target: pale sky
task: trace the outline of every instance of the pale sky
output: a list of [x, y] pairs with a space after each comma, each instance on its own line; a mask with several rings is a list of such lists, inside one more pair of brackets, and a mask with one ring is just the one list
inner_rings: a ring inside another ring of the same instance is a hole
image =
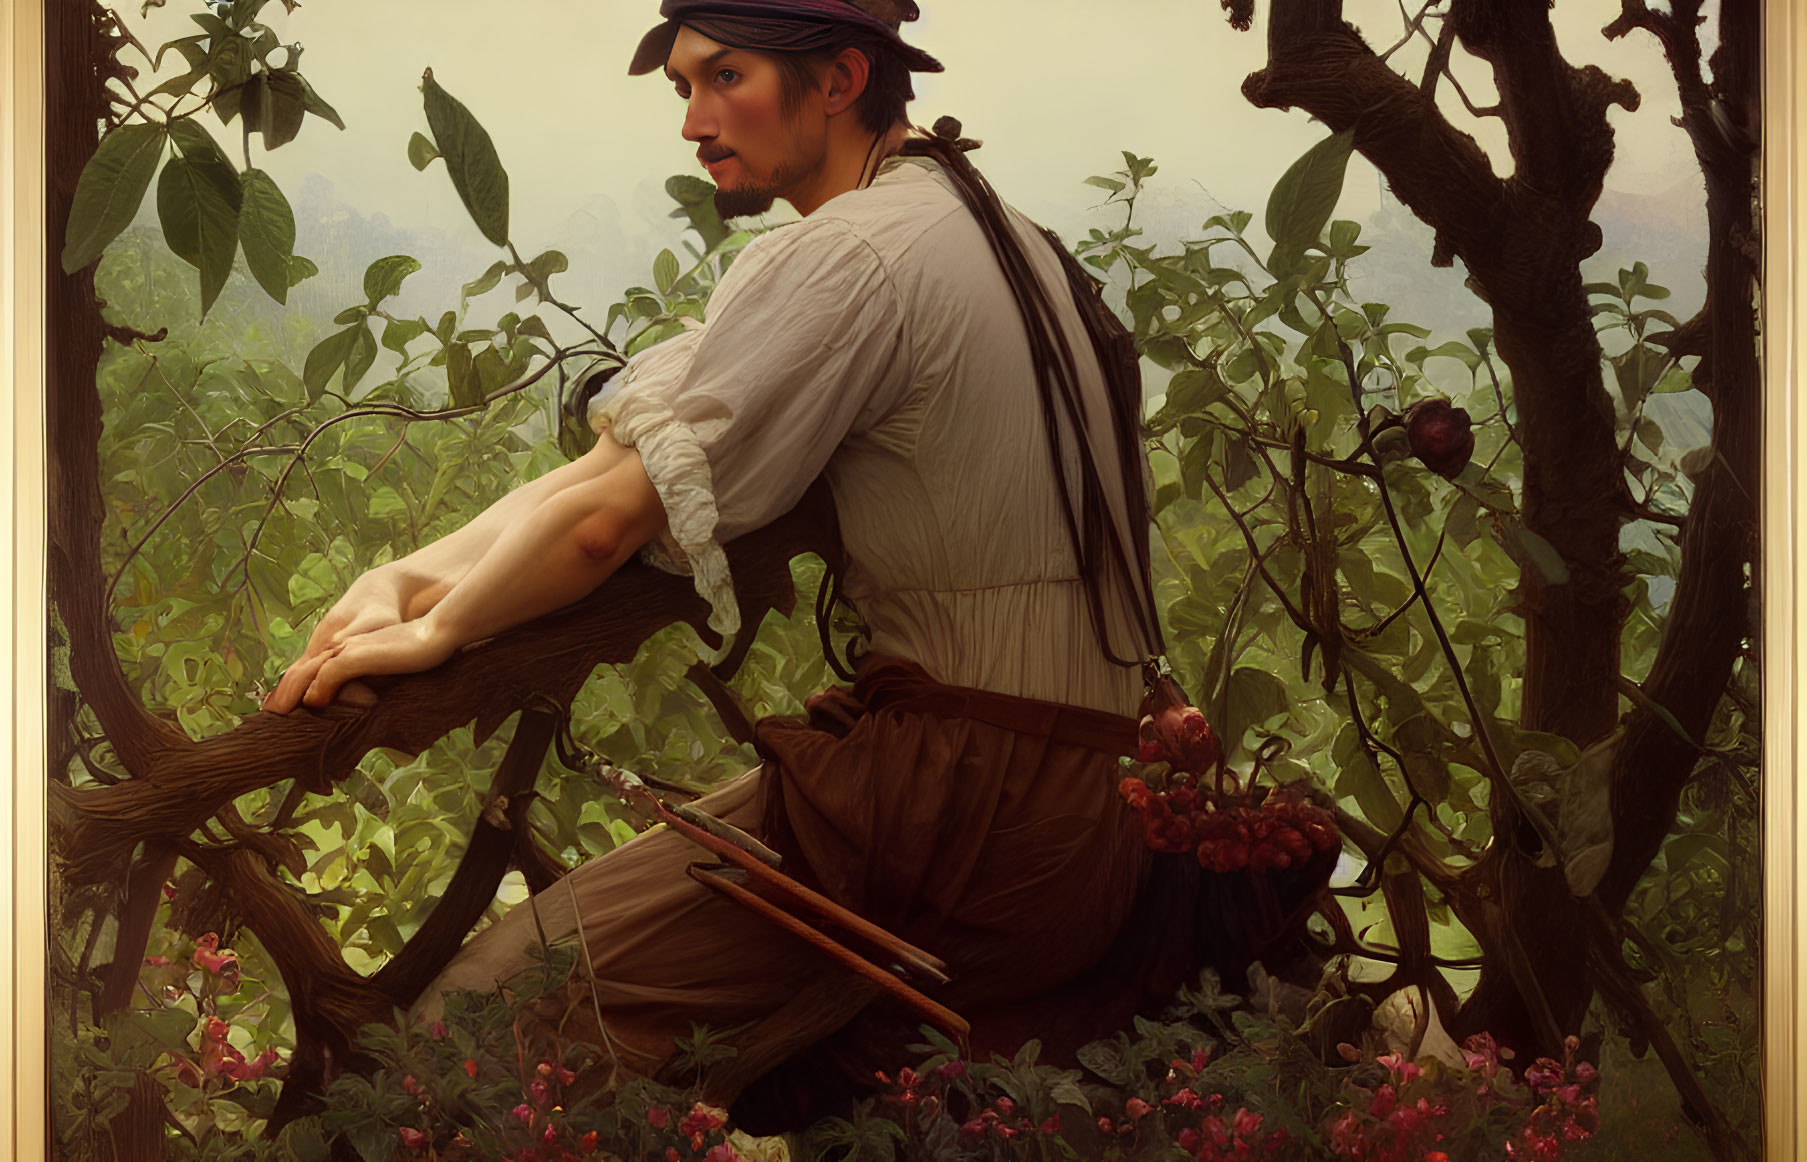
[[[683, 106], [663, 78], [625, 75], [632, 46], [657, 19], [654, 0], [441, 0], [306, 0], [292, 16], [272, 1], [264, 13], [283, 39], [304, 44], [303, 72], [347, 122], [344, 133], [310, 117], [298, 140], [266, 156], [254, 141], [252, 159], [291, 191], [312, 171], [329, 175], [340, 198], [364, 213], [435, 226], [482, 247], [440, 165], [418, 174], [404, 156], [409, 134], [426, 128], [417, 84], [425, 67], [485, 123], [510, 174], [515, 232], [524, 252], [554, 244], [571, 213], [600, 195], [619, 207], [625, 232], [672, 239], [662, 184], [671, 173], [701, 173], [692, 146], [678, 136]], [[1263, 62], [1265, 27], [1237, 34], [1212, 0], [923, 0], [924, 15], [905, 35], [947, 64], [944, 75], [919, 75], [913, 115], [922, 124], [951, 112], [987, 144], [973, 158], [1009, 202], [1068, 231], [1100, 197], [1082, 178], [1119, 167], [1123, 148], [1157, 158], [1163, 190], [1215, 211], [1203, 194], [1259, 215], [1269, 187], [1289, 163], [1326, 132], [1303, 113], [1253, 109], [1239, 94], [1240, 81]], [[1637, 83], [1645, 98], [1638, 113], [1613, 112], [1620, 148], [1608, 188], [1648, 194], [1699, 181], [1685, 138], [1668, 120], [1679, 110], [1660, 53], [1643, 33], [1609, 44], [1598, 32], [1619, 11], [1619, 0], [1565, 0], [1553, 12], [1562, 44], [1576, 63], [1593, 63]], [[195, 32], [193, 0], [172, 0], [140, 20], [137, 2], [123, 8], [128, 22], [149, 46]], [[1397, 0], [1348, 0], [1347, 15], [1377, 45], [1391, 45], [1403, 27]], [[1377, 175], [1357, 156], [1338, 216], [1362, 219], [1379, 204]], [[1487, 68], [1457, 53], [1458, 74], [1478, 104], [1493, 100]], [[1459, 121], [1502, 159], [1497, 120], [1479, 124], [1461, 113]], [[1415, 77], [1425, 56], [1422, 42], [1399, 51], [1394, 62]], [[171, 51], [163, 75], [181, 62]]]

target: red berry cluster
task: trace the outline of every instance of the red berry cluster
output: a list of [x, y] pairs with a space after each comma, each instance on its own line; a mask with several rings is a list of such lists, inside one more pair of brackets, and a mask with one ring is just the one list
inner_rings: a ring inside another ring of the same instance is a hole
[[1153, 790], [1137, 777], [1125, 777], [1118, 788], [1132, 808], [1143, 812], [1144, 835], [1150, 847], [1162, 852], [1194, 852], [1201, 867], [1221, 874], [1242, 870], [1284, 870], [1307, 862], [1315, 853], [1335, 850], [1342, 843], [1329, 813], [1285, 789], [1269, 794], [1260, 804], [1207, 794], [1185, 784], [1164, 792]]

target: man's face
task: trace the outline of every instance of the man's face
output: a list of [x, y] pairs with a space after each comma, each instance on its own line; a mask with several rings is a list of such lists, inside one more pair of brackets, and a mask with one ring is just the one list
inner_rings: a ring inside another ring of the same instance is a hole
[[714, 203], [723, 218], [764, 212], [824, 166], [827, 156], [826, 119], [821, 110], [821, 92], [811, 90], [794, 119], [783, 116], [780, 68], [769, 54], [724, 46], [685, 26], [678, 33], [664, 71], [688, 104], [682, 132], [685, 139], [698, 143], [698, 156], [718, 188]]

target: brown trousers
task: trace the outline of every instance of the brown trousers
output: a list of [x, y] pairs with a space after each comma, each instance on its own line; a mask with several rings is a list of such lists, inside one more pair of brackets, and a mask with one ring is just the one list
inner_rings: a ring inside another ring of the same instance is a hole
[[[1132, 813], [1117, 793], [1118, 757], [1134, 743], [1133, 719], [935, 683], [914, 663], [874, 656], [864, 660], [852, 690], [837, 688], [811, 699], [808, 717], [762, 719], [755, 731], [763, 764], [696, 802], [697, 807], [753, 834], [784, 856], [783, 871], [946, 962], [952, 981], [923, 991], [969, 1018], [989, 1004], [1035, 995], [1072, 979], [1100, 957], [1124, 923], [1151, 860]], [[876, 996], [873, 986], [792, 935], [688, 877], [685, 866], [714, 857], [661, 827], [581, 866], [471, 939], [415, 1007], [417, 1015], [436, 1017], [446, 989], [490, 989], [528, 966], [541, 932], [552, 942], [580, 930], [584, 950], [566, 995], [542, 1004], [540, 1017], [575, 1038], [608, 1044], [628, 1071], [659, 1078], [694, 1021], [727, 1031], [740, 1053], [710, 1070], [703, 1085], [709, 1099], [725, 1106], [766, 1071], [840, 1030]], [[908, 1063], [900, 1043], [881, 1068]]]

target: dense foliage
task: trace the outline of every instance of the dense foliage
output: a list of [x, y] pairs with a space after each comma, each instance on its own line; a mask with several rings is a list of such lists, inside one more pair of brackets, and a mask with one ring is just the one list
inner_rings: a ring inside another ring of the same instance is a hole
[[[1142, 244], [1134, 210], [1157, 166], [1129, 153], [1123, 171], [1087, 179], [1109, 197], [1077, 253], [1105, 277], [1161, 391], [1148, 411], [1160, 598], [1174, 675], [1215, 729], [1232, 769], [1299, 786], [1336, 811], [1351, 844], [1337, 881], [1343, 924], [1323, 923], [1324, 974], [1301, 989], [1254, 974], [1248, 1003], [1203, 980], [1162, 1016], [1084, 1054], [1084, 1073], [1039, 1064], [1033, 1043], [1012, 1061], [964, 1062], [938, 1041], [898, 1064], [892, 1096], [797, 1146], [865, 1157], [1241, 1157], [1560, 1156], [1604, 1119], [1603, 1138], [1658, 1151], [1649, 1114], [1614, 1122], [1611, 1061], [1640, 1078], [1647, 1029], [1598, 1002], [1567, 1057], [1514, 1077], [1485, 1040], [1463, 1046], [1384, 1003], [1365, 1042], [1324, 1063], [1298, 1030], [1372, 985], [1422, 932], [1434, 957], [1433, 999], [1465, 995], [1483, 951], [1444, 891], [1492, 842], [1491, 797], [1516, 798], [1578, 897], [1592, 892], [1613, 841], [1605, 779], [1616, 737], [1590, 746], [1520, 727], [1523, 574], [1567, 582], [1564, 558], [1525, 525], [1512, 377], [1484, 328], [1446, 341], [1350, 291], [1363, 251], [1358, 223], [1332, 219], [1352, 141], [1333, 134], [1277, 181], [1259, 248], [1247, 212], [1221, 214], [1168, 253]], [[64, 266], [102, 260], [96, 283], [110, 321], [138, 337], [110, 346], [97, 372], [106, 418], [99, 470], [108, 509], [103, 539], [120, 664], [144, 703], [197, 739], [232, 729], [302, 649], [311, 622], [363, 571], [457, 527], [520, 481], [545, 472], [587, 446], [574, 378], [677, 333], [750, 237], [716, 218], [706, 182], [675, 177], [667, 187], [691, 233], [606, 312], [559, 300], [560, 252], [523, 257], [509, 241], [506, 170], [476, 118], [429, 74], [411, 157], [422, 171], [439, 161], [500, 257], [437, 316], [394, 309], [416, 258], [370, 254], [361, 278], [296, 256], [293, 210], [249, 156], [254, 127], [268, 149], [294, 138], [306, 115], [337, 122], [249, 1], [197, 14], [202, 34], [170, 45], [194, 66], [160, 120], [129, 121], [102, 139], [94, 179], [145, 193], [170, 147], [155, 194], [164, 237], [128, 228], [136, 202], [81, 200]], [[62, 898], [54, 954], [56, 1136], [66, 1158], [97, 1158], [142, 1069], [157, 1080], [182, 1157], [325, 1156], [325, 1135], [343, 1131], [364, 1157], [744, 1157], [774, 1146], [728, 1138], [719, 1112], [645, 1083], [595, 1084], [607, 1061], [596, 1045], [522, 1046], [497, 998], [467, 997], [438, 1029], [368, 1030], [383, 1071], [337, 1082], [330, 1112], [257, 1140], [294, 1038], [274, 966], [198, 867], [182, 866], [155, 921], [133, 1007], [103, 1014], [92, 1004], [94, 971], [114, 954], [106, 891], [86, 888]], [[1745, 656], [1705, 738], [1678, 737], [1701, 754], [1674, 828], [1626, 907], [1627, 954], [1658, 1012], [1734, 1125], [1756, 1124], [1756, 669]], [[367, 972], [398, 953], [445, 889], [510, 732], [478, 744], [465, 730], [418, 756], [374, 754], [331, 796], [278, 785], [236, 803], [241, 818], [286, 832], [309, 853], [293, 880], [354, 969]], [[1604, 350], [1624, 471], [1644, 515], [1626, 528], [1625, 695], [1634, 702], [1663, 630], [1695, 482], [1712, 456], [1688, 364], [1658, 339], [1681, 326], [1641, 263], [1587, 287]], [[701, 646], [681, 627], [658, 635], [630, 665], [601, 667], [572, 710], [578, 739], [612, 764], [698, 791], [753, 764], [685, 674]], [[567, 865], [602, 854], [647, 824], [594, 777], [548, 763], [529, 822]], [[809, 611], [769, 620], [733, 687], [756, 714], [790, 711], [831, 680]], [[61, 781], [110, 784], [125, 773], [90, 717]], [[305, 279], [329, 280], [342, 308], [329, 325], [280, 306]], [[243, 130], [246, 166], [236, 167], [199, 119], [203, 108]], [[797, 563], [800, 592], [815, 592], [820, 563]], [[1414, 893], [1379, 890], [1400, 874], [1419, 881]], [[710, 1035], [700, 1029], [688, 1050], [706, 1065]], [[511, 878], [496, 910], [526, 894]]]

